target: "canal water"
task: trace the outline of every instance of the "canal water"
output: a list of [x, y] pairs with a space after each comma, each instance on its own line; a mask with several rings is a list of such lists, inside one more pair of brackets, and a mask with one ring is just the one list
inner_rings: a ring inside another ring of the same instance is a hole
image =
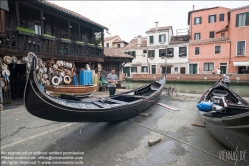
[[[195, 84], [177, 83], [166, 83], [165, 87], [170, 87], [170, 86], [175, 88], [177, 92], [182, 93], [203, 94], [201, 93], [203, 93], [209, 88], [213, 85], [211, 84]], [[230, 88], [242, 97], [249, 97], [249, 86], [247, 85], [231, 85]], [[144, 82], [123, 82], [122, 85], [124, 87], [127, 89], [133, 89], [138, 88], [149, 83]]]

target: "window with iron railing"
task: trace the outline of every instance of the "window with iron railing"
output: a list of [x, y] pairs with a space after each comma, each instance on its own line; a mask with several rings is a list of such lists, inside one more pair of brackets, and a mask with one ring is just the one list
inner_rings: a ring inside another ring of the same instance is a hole
[[179, 47], [179, 57], [187, 56], [186, 50], [188, 49], [185, 47]]
[[167, 48], [167, 57], [174, 57], [174, 48]]

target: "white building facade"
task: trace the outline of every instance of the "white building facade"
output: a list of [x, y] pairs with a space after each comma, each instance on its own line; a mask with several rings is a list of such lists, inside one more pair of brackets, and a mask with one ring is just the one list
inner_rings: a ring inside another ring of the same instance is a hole
[[148, 64], [147, 51], [147, 37], [143, 37], [140, 35], [138, 35], [138, 36], [131, 40], [129, 44], [124, 47], [123, 52], [125, 52], [125, 53], [133, 56], [134, 58], [131, 63], [128, 63], [124, 65], [123, 69], [123, 73], [125, 73], [126, 77], [131, 77], [132, 79], [132, 74], [148, 74], [149, 68]]
[[158, 27], [158, 22], [155, 23], [155, 28], [151, 28], [150, 30], [146, 31], [147, 37], [147, 48], [149, 72], [149, 74], [160, 74], [165, 73], [167, 68], [171, 67], [171, 65], [167, 64], [166, 54], [167, 48], [168, 47], [170, 42], [171, 36], [173, 36], [173, 31], [172, 26], [170, 26]]

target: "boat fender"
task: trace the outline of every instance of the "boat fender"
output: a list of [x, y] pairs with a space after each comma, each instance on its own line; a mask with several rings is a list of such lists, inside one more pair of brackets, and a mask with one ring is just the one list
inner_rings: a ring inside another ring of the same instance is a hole
[[[59, 77], [55, 76], [52, 78], [52, 84], [55, 85], [59, 85], [60, 81]], [[54, 81], [57, 80], [57, 82]]]
[[212, 104], [212, 110], [218, 112], [224, 112], [225, 108], [221, 106], [216, 104]]
[[66, 84], [70, 84], [72, 79], [67, 75], [64, 77], [64, 81]]
[[204, 101], [200, 102], [198, 105], [197, 103], [197, 108], [202, 111], [208, 112], [211, 111], [212, 108], [211, 107], [213, 103], [214, 102], [207, 102]]

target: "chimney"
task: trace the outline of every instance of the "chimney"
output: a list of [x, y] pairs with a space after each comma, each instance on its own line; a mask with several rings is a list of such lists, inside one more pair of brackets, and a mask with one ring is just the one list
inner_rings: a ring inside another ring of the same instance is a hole
[[194, 12], [195, 5], [193, 5], [193, 10]]
[[155, 28], [157, 32], [158, 29], [158, 22], [155, 22]]
[[141, 47], [141, 35], [138, 35], [137, 38], [137, 47]]

